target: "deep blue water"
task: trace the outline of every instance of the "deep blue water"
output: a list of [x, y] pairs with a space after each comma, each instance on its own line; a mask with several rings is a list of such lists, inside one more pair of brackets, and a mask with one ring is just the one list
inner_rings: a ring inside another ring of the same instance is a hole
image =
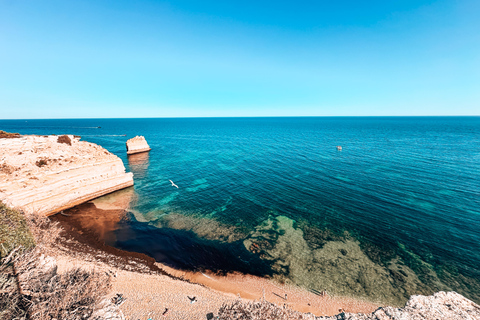
[[[85, 140], [99, 144], [121, 157], [128, 171], [133, 171], [138, 200], [132, 208], [131, 219], [122, 223], [117, 231], [117, 241], [112, 244], [125, 249], [146, 252], [159, 260], [181, 267], [202, 266], [213, 269], [238, 269], [243, 272], [269, 274], [269, 264], [246, 250], [241, 240], [226, 241], [225, 237], [199, 232], [191, 224], [214, 220], [225, 227], [233, 226], [246, 235], [269, 217], [283, 216], [319, 229], [329, 228], [340, 234], [346, 230], [361, 241], [387, 249], [403, 247], [434, 266], [453, 265], [462, 273], [476, 280], [480, 280], [480, 117], [309, 117], [305, 118], [208, 118], [172, 119], [0, 120], [0, 130], [25, 134], [76, 134]], [[125, 141], [136, 135], [144, 135], [152, 149], [147, 158], [136, 164], [128, 160], [125, 150]], [[174, 228], [158, 221], [173, 213], [196, 218], [182, 230], [181, 224]], [[173, 180], [180, 188], [173, 188], [168, 179]], [[337, 151], [336, 145], [342, 146], [343, 151]]]

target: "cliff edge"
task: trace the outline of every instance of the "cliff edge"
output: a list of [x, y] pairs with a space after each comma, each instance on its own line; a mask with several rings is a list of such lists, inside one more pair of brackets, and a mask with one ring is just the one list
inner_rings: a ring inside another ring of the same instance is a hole
[[127, 140], [126, 144], [127, 150], [127, 154], [132, 154], [150, 151], [151, 149], [147, 143], [145, 138], [142, 136], [137, 136], [128, 140]]
[[83, 141], [79, 137], [63, 135], [65, 136], [23, 136], [6, 139], [0, 138], [0, 200], [9, 206], [30, 213], [50, 215], [98, 197], [133, 185], [133, 173], [125, 173], [125, 168], [120, 158], [95, 144]]

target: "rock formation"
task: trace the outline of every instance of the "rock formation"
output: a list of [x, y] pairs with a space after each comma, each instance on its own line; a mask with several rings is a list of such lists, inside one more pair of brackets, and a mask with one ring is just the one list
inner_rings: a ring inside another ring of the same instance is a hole
[[71, 136], [22, 136], [17, 138], [0, 139], [0, 200], [9, 206], [26, 212], [50, 215], [98, 197], [133, 185], [133, 173], [125, 173], [125, 168], [121, 159], [99, 146], [92, 143], [81, 141], [79, 137]]
[[377, 309], [374, 313], [366, 314], [341, 313], [335, 316], [329, 317], [317, 317], [316, 320], [431, 320], [476, 320], [480, 319], [480, 306], [470, 300], [455, 292], [444, 292], [442, 291], [430, 296], [425, 296], [419, 295], [411, 296], [404, 308], [385, 307]]
[[296, 319], [311, 320], [480, 320], [480, 306], [469, 300], [456, 292], [442, 292], [442, 291], [430, 296], [411, 296], [405, 307], [401, 308], [387, 307], [382, 307], [369, 314], [355, 313], [347, 313], [343, 312], [333, 316], [320, 316], [318, 317], [311, 313], [303, 313], [289, 309], [284, 306], [279, 306], [265, 300], [244, 302], [238, 299], [232, 303], [223, 304], [218, 313], [218, 319], [223, 320], [232, 320], [249, 319], [253, 320], [260, 319], [292, 320]]
[[127, 150], [127, 154], [132, 154], [150, 151], [151, 149], [143, 136], [137, 136], [135, 137], [130, 139], [126, 142]]

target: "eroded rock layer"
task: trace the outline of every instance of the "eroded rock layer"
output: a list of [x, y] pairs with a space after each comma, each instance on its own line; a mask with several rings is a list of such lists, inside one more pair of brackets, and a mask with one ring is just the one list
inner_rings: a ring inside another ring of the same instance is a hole
[[125, 173], [125, 168], [121, 159], [96, 144], [80, 141], [80, 137], [68, 136], [23, 136], [18, 138], [6, 139], [0, 139], [0, 200], [10, 206], [27, 212], [50, 215], [98, 197], [133, 185], [133, 173]]
[[147, 143], [145, 138], [142, 136], [137, 136], [135, 137], [130, 139], [126, 142], [127, 150], [127, 154], [132, 154], [150, 151], [151, 149]]

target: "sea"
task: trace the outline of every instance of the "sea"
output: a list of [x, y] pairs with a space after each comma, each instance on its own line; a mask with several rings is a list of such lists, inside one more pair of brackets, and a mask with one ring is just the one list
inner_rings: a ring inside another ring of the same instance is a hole
[[[123, 217], [103, 237], [107, 244], [124, 250], [144, 253], [167, 265], [184, 270], [209, 270], [220, 273], [238, 272], [271, 278], [275, 281], [300, 286], [315, 293], [325, 290], [333, 295], [348, 296], [401, 306], [411, 294], [430, 294], [439, 290], [456, 291], [480, 303], [480, 117], [267, 117], [263, 118], [179, 118], [109, 119], [0, 120], [0, 130], [25, 134], [71, 134], [100, 145], [121, 158], [127, 170], [134, 173], [133, 196]], [[152, 150], [148, 153], [127, 157], [125, 142], [136, 135], [144, 136]]]

